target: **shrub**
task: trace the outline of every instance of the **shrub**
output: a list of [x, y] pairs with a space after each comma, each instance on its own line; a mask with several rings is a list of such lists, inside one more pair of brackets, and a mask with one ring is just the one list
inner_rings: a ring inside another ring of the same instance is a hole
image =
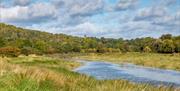
[[151, 53], [151, 48], [148, 46], [147, 46], [143, 48], [143, 52], [149, 53], [150, 51]]
[[15, 57], [19, 56], [20, 54], [20, 49], [15, 47], [2, 47], [4, 48], [0, 48], [0, 55], [2, 56]]
[[88, 53], [96, 53], [97, 50], [94, 48], [88, 48], [90, 49], [85, 49], [85, 52]]
[[173, 53], [175, 51], [175, 47], [172, 40], [169, 40], [167, 39], [163, 41], [163, 44], [160, 49], [160, 52], [165, 53]]
[[111, 53], [117, 52], [121, 52], [120, 49], [110, 48], [109, 47], [107, 51]]
[[175, 41], [174, 46], [175, 44], [175, 52], [178, 53], [180, 52], [180, 39], [179, 41]]

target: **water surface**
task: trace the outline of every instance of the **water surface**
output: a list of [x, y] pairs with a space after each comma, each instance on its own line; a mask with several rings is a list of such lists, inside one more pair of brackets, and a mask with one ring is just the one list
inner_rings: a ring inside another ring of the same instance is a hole
[[102, 80], [117, 79], [121, 79], [128, 80], [132, 82], [141, 83], [145, 83], [157, 85], [167, 85], [180, 86], [180, 73], [179, 71], [167, 70], [160, 69], [148, 67], [139, 66], [131, 64], [116, 64], [105, 62], [96, 62], [80, 61], [84, 63], [84, 65], [74, 70], [76, 72], [84, 74], [95, 77], [97, 79]]

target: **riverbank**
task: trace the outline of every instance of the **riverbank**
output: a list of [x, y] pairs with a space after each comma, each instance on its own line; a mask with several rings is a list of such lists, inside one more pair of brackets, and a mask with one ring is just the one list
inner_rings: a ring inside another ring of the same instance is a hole
[[97, 54], [93, 53], [89, 54], [76, 57], [73, 58], [79, 59], [83, 59], [91, 61], [95, 60], [96, 61], [106, 61], [115, 63], [120, 64], [125, 62], [126, 63], [132, 63], [137, 65], [141, 65], [143, 66], [159, 68], [163, 69], [167, 69], [176, 70], [180, 71], [180, 54], [165, 54], [149, 53], [138, 53], [133, 52], [129, 53], [111, 53], [101, 54]]
[[70, 71], [82, 65], [76, 62], [66, 60], [58, 58], [54, 58], [42, 56], [21, 56], [23, 57], [11, 58], [0, 58], [0, 91], [120, 91], [118, 90], [125, 91], [174, 91], [175, 89], [171, 87], [156, 87], [148, 85], [142, 84], [136, 84], [123, 80], [97, 80], [91, 77], [90, 77]]

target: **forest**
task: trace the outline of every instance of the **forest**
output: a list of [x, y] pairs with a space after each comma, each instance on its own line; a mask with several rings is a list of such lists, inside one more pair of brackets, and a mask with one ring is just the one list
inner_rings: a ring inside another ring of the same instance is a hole
[[0, 23], [0, 55], [3, 56], [17, 56], [21, 54], [27, 55], [32, 54], [40, 54], [38, 55], [44, 54], [65, 53], [79, 52], [84, 53], [111, 53], [118, 52], [122, 53], [131, 52], [142, 52], [163, 53], [179, 53], [180, 51], [180, 36], [173, 36], [170, 34], [163, 34], [161, 37], [157, 38], [148, 37], [132, 39], [126, 40], [128, 39], [118, 38], [120, 39], [106, 38], [102, 37], [100, 38], [84, 36], [85, 37], [79, 37], [62, 34], [56, 34], [45, 32], [34, 30], [26, 29], [3, 23]]

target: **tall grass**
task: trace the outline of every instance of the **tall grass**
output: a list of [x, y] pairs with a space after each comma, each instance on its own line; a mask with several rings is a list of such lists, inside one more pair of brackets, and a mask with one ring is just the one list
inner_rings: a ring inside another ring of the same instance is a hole
[[[123, 80], [97, 80], [91, 77], [90, 77], [70, 71], [81, 64], [74, 62], [70, 61], [66, 61], [58, 59], [46, 57], [21, 57], [19, 58], [0, 58], [0, 71], [1, 75], [0, 76], [0, 91], [174, 91], [175, 89], [176, 88], [164, 87], [156, 87], [148, 85], [142, 84], [136, 84]], [[177, 91], [180, 89], [176, 89]]]
[[130, 52], [132, 53], [125, 53], [123, 54], [119, 53], [103, 54], [91, 54], [80, 56], [77, 58], [90, 60], [107, 61], [117, 63], [119, 63], [126, 62], [135, 64], [140, 65], [154, 67], [166, 69], [180, 70], [180, 54], [165, 54], [149, 53], [136, 53]]

